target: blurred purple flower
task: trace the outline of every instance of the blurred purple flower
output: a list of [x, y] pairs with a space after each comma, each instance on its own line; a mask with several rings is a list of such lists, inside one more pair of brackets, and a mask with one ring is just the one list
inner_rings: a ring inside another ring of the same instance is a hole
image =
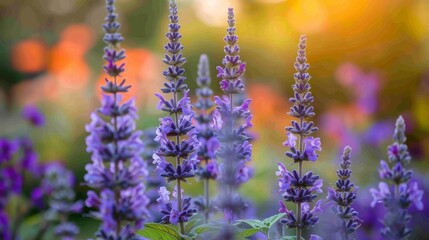
[[[241, 185], [249, 180], [252, 175], [252, 170], [247, 166], [247, 162], [251, 160], [252, 150], [251, 137], [247, 130], [253, 126], [251, 122], [252, 116], [249, 107], [251, 100], [247, 99], [238, 104], [235, 100], [244, 92], [245, 88], [243, 79], [243, 75], [246, 69], [246, 65], [240, 58], [240, 48], [238, 44], [238, 37], [236, 33], [235, 17], [233, 8], [229, 8], [227, 21], [228, 25], [224, 39], [225, 43], [224, 50], [225, 55], [222, 61], [222, 66], [217, 67], [219, 83], [221, 89], [224, 95], [215, 97], [216, 111], [213, 116], [213, 127], [216, 129], [215, 134], [220, 144], [216, 152], [216, 156], [219, 162], [219, 173], [217, 178], [219, 189], [216, 206], [220, 210], [224, 212], [224, 218], [226, 222], [230, 223], [244, 212], [243, 210], [247, 208], [247, 205], [239, 195], [238, 190]], [[220, 232], [218, 237], [229, 236], [233, 236], [234, 232], [230, 228], [225, 225]]]
[[386, 210], [383, 222], [384, 226], [380, 233], [387, 239], [407, 239], [410, 235], [412, 231], [408, 224], [411, 216], [408, 212], [409, 205], [414, 204], [418, 210], [423, 210], [423, 202], [422, 204], [423, 191], [419, 188], [417, 183], [412, 178], [413, 171], [404, 167], [410, 163], [411, 159], [406, 142], [405, 130], [406, 126], [403, 118], [399, 116], [396, 122], [393, 137], [394, 143], [388, 147], [389, 165], [386, 161], [381, 161], [379, 172], [381, 180], [378, 189], [370, 189], [373, 199], [370, 206], [374, 207], [378, 203], [383, 203]]
[[32, 191], [31, 196], [34, 207], [45, 208], [44, 198], [48, 199], [49, 206], [48, 210], [51, 214], [47, 221], [52, 222], [56, 225], [54, 232], [56, 236], [63, 238], [74, 239], [80, 231], [75, 224], [67, 221], [69, 215], [75, 213], [81, 213], [83, 206], [83, 202], [79, 200], [75, 202], [75, 193], [74, 189], [75, 185], [75, 179], [73, 173], [67, 169], [60, 163], [54, 162], [45, 164], [43, 174], [42, 173], [43, 178], [40, 186]]
[[336, 75], [339, 83], [349, 88], [353, 91], [356, 101], [356, 105], [365, 113], [369, 115], [373, 113], [377, 110], [378, 102], [377, 95], [379, 91], [380, 87], [380, 80], [378, 75], [374, 72], [369, 73], [365, 73], [355, 65], [351, 63], [345, 63], [338, 68]]
[[12, 240], [11, 231], [10, 233], [9, 224], [9, 219], [5, 212], [2, 212], [4, 211], [0, 209], [0, 238], [4, 240]]
[[30, 122], [33, 126], [37, 127], [41, 127], [45, 125], [45, 118], [43, 114], [39, 111], [39, 109], [34, 106], [30, 105], [28, 105], [24, 107], [22, 113], [22, 117], [26, 120]]
[[11, 161], [13, 157], [13, 153], [14, 154], [18, 151], [19, 147], [17, 142], [13, 140], [11, 140], [4, 138], [0, 138], [0, 163], [6, 162], [7, 161]]

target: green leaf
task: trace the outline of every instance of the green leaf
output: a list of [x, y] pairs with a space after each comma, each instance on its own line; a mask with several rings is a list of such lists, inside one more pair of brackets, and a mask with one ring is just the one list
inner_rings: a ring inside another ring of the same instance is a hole
[[143, 230], [138, 231], [138, 234], [146, 238], [154, 240], [180, 240], [181, 238], [180, 234], [177, 229], [174, 228], [168, 225], [155, 223], [147, 223], [149, 224], [145, 224], [145, 226]]
[[[295, 240], [298, 238], [295, 236], [283, 236], [283, 237], [278, 240]], [[301, 240], [305, 240], [302, 236], [301, 239]]]
[[236, 239], [244, 239], [253, 235], [257, 233], [258, 231], [259, 233], [259, 229], [251, 228], [249, 229], [247, 229], [239, 231], [235, 236]]
[[279, 214], [272, 216], [263, 220], [262, 222], [267, 226], [270, 228], [286, 214], [283, 213], [279, 213]]
[[237, 220], [237, 223], [239, 223], [235, 225], [237, 225], [243, 223], [248, 225], [255, 229], [259, 229], [267, 227], [266, 226], [262, 221], [254, 219], [250, 219], [246, 220]]
[[200, 219], [195, 219], [193, 220], [188, 222], [185, 227], [185, 233], [190, 233], [192, 229], [196, 226], [199, 221], [200, 223]]
[[218, 224], [210, 223], [206, 223], [208, 224], [204, 224], [197, 226], [196, 227], [192, 229], [192, 233], [193, 232], [197, 234], [200, 234], [205, 232], [214, 231], [219, 231], [221, 228], [222, 227]]

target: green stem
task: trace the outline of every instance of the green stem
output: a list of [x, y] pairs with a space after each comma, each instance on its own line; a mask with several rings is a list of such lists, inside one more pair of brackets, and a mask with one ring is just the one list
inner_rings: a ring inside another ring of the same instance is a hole
[[[205, 211], [205, 215], [204, 222], [207, 223], [208, 223], [209, 217], [210, 207], [209, 190], [209, 178], [205, 178], [204, 181], [204, 188], [205, 202], [206, 206]], [[206, 159], [206, 166], [208, 163], [208, 159]]]
[[[120, 216], [116, 213], [115, 214], [115, 219], [117, 224], [116, 228], [116, 232], [117, 236], [119, 236], [121, 232], [121, 220]], [[114, 190], [115, 198], [116, 205], [119, 205], [120, 199], [120, 189], [117, 189], [119, 188], [115, 186]], [[114, 129], [116, 133], [118, 128], [117, 123], [117, 117], [115, 116], [113, 116], [113, 119]], [[117, 162], [115, 161], [114, 163], [115, 175], [117, 174], [119, 168]], [[118, 149], [118, 143], [116, 139], [114, 139], [115, 150], [117, 153]], [[114, 100], [115, 105], [117, 101], [117, 94], [115, 91], [113, 94]], [[116, 76], [115, 75], [114, 80], [115, 86], [117, 83]]]
[[[298, 203], [297, 206], [297, 220], [296, 235], [296, 239], [298, 240], [302, 239], [301, 238], [302, 233], [300, 223], [301, 225], [301, 203]], [[303, 149], [303, 136], [301, 132], [298, 137], [299, 137], [299, 146], [300, 152], [302, 155]], [[298, 164], [298, 170], [299, 178], [301, 178], [302, 174], [302, 161], [300, 160]], [[302, 128], [303, 119], [301, 116], [300, 121], [300, 125]]]
[[[177, 179], [177, 193], [178, 207], [178, 211], [181, 212], [182, 210], [182, 199], [181, 184], [181, 180], [179, 179]], [[185, 232], [184, 223], [180, 221], [179, 224], [181, 234], [185, 234]], [[174, 114], [174, 117], [176, 128], [179, 126], [178, 119], [178, 115], [176, 111]], [[176, 144], [180, 144], [180, 137], [178, 133], [176, 133]], [[177, 106], [177, 94], [175, 91], [173, 94], [174, 100], [174, 102]], [[181, 162], [180, 158], [178, 155], [176, 158], [176, 168]]]
[[[234, 127], [234, 121], [232, 116], [233, 114], [233, 109], [234, 105], [233, 100], [233, 95], [234, 94], [230, 93], [230, 115], [231, 119], [230, 124], [231, 124], [230, 128], [231, 132], [233, 131]], [[232, 201], [233, 196], [232, 195], [232, 189], [231, 185], [229, 185], [228, 184], [227, 189], [228, 198]], [[229, 218], [228, 219], [228, 224], [232, 224], [232, 216]], [[230, 165], [229, 169], [232, 169], [233, 165], [232, 167], [232, 161], [227, 161], [231, 166]], [[231, 216], [232, 214], [233, 215], [232, 211], [231, 212]], [[232, 144], [233, 144], [233, 142], [229, 143]]]

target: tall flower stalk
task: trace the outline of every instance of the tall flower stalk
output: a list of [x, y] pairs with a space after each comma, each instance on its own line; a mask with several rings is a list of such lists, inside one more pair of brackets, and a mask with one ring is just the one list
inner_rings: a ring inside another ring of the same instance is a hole
[[381, 231], [383, 238], [391, 240], [408, 239], [412, 233], [412, 229], [408, 225], [411, 217], [408, 213], [408, 209], [413, 203], [419, 211], [424, 208], [422, 201], [423, 191], [419, 189], [416, 181], [412, 180], [413, 176], [413, 171], [405, 167], [410, 164], [411, 159], [406, 142], [405, 130], [406, 126], [403, 118], [400, 115], [397, 120], [393, 136], [394, 143], [388, 147], [387, 153], [389, 158], [388, 162], [381, 160], [380, 163], [379, 173], [381, 181], [378, 189], [370, 189], [373, 199], [371, 206], [373, 207], [378, 203], [383, 203], [386, 210], [383, 222], [384, 227]]
[[116, 21], [117, 17], [115, 11], [114, 0], [106, 0], [107, 15], [103, 28], [105, 33], [104, 40], [108, 46], [104, 49], [104, 58], [106, 62], [104, 69], [109, 76], [105, 81], [105, 85], [101, 87], [103, 93], [102, 106], [91, 115], [91, 122], [85, 128], [90, 134], [86, 140], [88, 152], [92, 153], [92, 162], [86, 166], [87, 173], [85, 177], [86, 184], [97, 191], [88, 190], [88, 196], [86, 200], [86, 205], [97, 210], [91, 212], [92, 216], [102, 221], [102, 225], [96, 236], [101, 239], [136, 239], [135, 232], [143, 227], [143, 223], [147, 214], [146, 207], [148, 200], [144, 193], [143, 180], [147, 174], [144, 162], [141, 157], [142, 145], [140, 138], [142, 133], [135, 130], [136, 111], [133, 100], [122, 103], [122, 93], [127, 92], [131, 86], [126, 85], [121, 76], [125, 69], [125, 64], [120, 62], [125, 59], [125, 51], [120, 48], [120, 43], [124, 40], [119, 32], [120, 24]]
[[283, 197], [286, 202], [291, 202], [296, 204], [296, 213], [292, 210], [288, 210], [282, 201], [279, 202], [281, 206], [280, 211], [287, 215], [280, 221], [289, 228], [296, 228], [296, 239], [301, 239], [303, 229], [311, 227], [318, 222], [318, 218], [314, 213], [320, 210], [321, 201], [318, 201], [313, 209], [310, 209], [309, 202], [313, 202], [318, 196], [314, 192], [322, 192], [323, 181], [311, 171], [303, 174], [303, 162], [308, 161], [315, 162], [318, 157], [315, 151], [321, 151], [321, 143], [319, 138], [315, 138], [310, 135], [318, 130], [314, 123], [308, 119], [315, 116], [314, 109], [312, 105], [314, 98], [311, 93], [309, 84], [310, 76], [308, 72], [309, 65], [306, 61], [306, 36], [302, 35], [298, 47], [298, 54], [294, 66], [297, 72], [294, 75], [295, 84], [292, 86], [294, 91], [294, 96], [288, 100], [294, 105], [290, 109], [289, 115], [298, 119], [298, 121], [292, 120], [292, 126], [286, 127], [287, 133], [287, 140], [282, 144], [290, 149], [284, 154], [293, 160], [293, 162], [298, 164], [298, 170], [288, 171], [284, 165], [279, 162], [279, 170], [276, 174], [279, 178], [279, 187]]
[[214, 135], [213, 129], [211, 125], [214, 111], [213, 110], [214, 103], [212, 99], [213, 92], [209, 85], [211, 81], [209, 67], [209, 61], [207, 55], [201, 54], [198, 66], [198, 76], [196, 81], [199, 87], [196, 91], [198, 99], [194, 106], [198, 109], [198, 113], [195, 119], [197, 123], [196, 128], [198, 132], [198, 140], [201, 142], [197, 152], [198, 154], [198, 158], [202, 164], [199, 165], [197, 173], [200, 179], [202, 179], [204, 183], [204, 200], [203, 204], [204, 214], [204, 219], [207, 224], [208, 221], [211, 207], [209, 190], [210, 180], [216, 180], [218, 173], [217, 165], [215, 157], [215, 151], [219, 144], [216, 137]]
[[217, 67], [218, 72], [217, 76], [220, 81], [220, 87], [224, 94], [222, 97], [215, 96], [216, 110], [214, 117], [214, 126], [216, 130], [216, 136], [220, 144], [216, 154], [219, 161], [219, 173], [218, 180], [220, 193], [219, 194], [218, 207], [224, 211], [225, 218], [229, 223], [243, 211], [246, 205], [238, 194], [238, 188], [251, 177], [251, 171], [246, 163], [251, 160], [252, 145], [248, 142], [251, 138], [246, 131], [252, 126], [251, 122], [252, 116], [249, 109], [250, 99], [245, 100], [241, 105], [235, 107], [234, 96], [244, 91], [245, 87], [242, 78], [246, 67], [246, 63], [242, 62], [239, 55], [240, 49], [237, 43], [239, 38], [236, 34], [235, 19], [233, 9], [229, 7], [228, 12], [228, 23], [227, 34], [224, 39], [226, 45], [224, 48], [225, 56], [222, 61], [222, 66]]
[[76, 201], [74, 188], [75, 186], [75, 179], [73, 173], [59, 163], [54, 162], [43, 165], [43, 178], [39, 187], [32, 192], [32, 198], [33, 202], [42, 208], [44, 207], [43, 198], [48, 198], [49, 209], [45, 210], [41, 226], [38, 233], [34, 239], [42, 239], [48, 228], [50, 224], [55, 226], [53, 233], [59, 238], [63, 240], [75, 240], [79, 233], [79, 227], [68, 219], [70, 214], [77, 213], [81, 213], [83, 202], [80, 200]]
[[[172, 94], [171, 99], [165, 99], [161, 94], [155, 94], [159, 99], [158, 108], [172, 116], [161, 118], [159, 127], [157, 128], [155, 140], [159, 142], [160, 146], [153, 156], [156, 167], [162, 177], [165, 177], [168, 182], [176, 182], [175, 190], [172, 195], [177, 199], [170, 203], [168, 190], [164, 188], [160, 189], [160, 200], [164, 205], [161, 212], [164, 216], [161, 223], [170, 224], [179, 224], [181, 234], [185, 233], [184, 223], [197, 211], [190, 207], [191, 197], [185, 198], [183, 194], [182, 182], [186, 182], [188, 178], [195, 177], [194, 171], [198, 162], [196, 151], [199, 145], [196, 131], [192, 123], [194, 114], [191, 107], [188, 87], [185, 83], [184, 70], [183, 65], [186, 61], [182, 54], [183, 45], [179, 42], [181, 38], [177, 4], [174, 0], [171, 0], [169, 6], [170, 13], [169, 18], [170, 22], [169, 26], [169, 30], [166, 35], [168, 42], [165, 46], [166, 53], [164, 56], [163, 62], [167, 65], [167, 69], [163, 71], [166, 81], [161, 91], [165, 94]], [[174, 165], [167, 161], [166, 157], [175, 158]]]
[[[24, 136], [16, 139], [0, 138], [0, 239], [8, 240], [12, 240], [20, 238], [18, 231], [25, 217], [31, 209], [32, 205], [37, 206], [36, 202], [32, 201], [32, 204], [22, 204], [23, 192], [25, 183], [29, 180], [33, 181], [38, 179], [42, 175], [40, 163], [38, 163], [38, 155], [30, 138]], [[35, 127], [42, 127], [45, 123], [45, 117], [35, 106], [25, 106], [22, 112], [22, 117]], [[9, 201], [12, 196], [18, 196], [15, 200], [15, 208], [11, 211], [7, 211]]]
[[336, 206], [333, 206], [332, 209], [335, 214], [338, 218], [338, 222], [335, 226], [334, 230], [337, 234], [339, 238], [337, 239], [345, 240], [349, 240], [353, 239], [350, 235], [357, 230], [360, 226], [361, 221], [358, 217], [358, 212], [350, 205], [356, 200], [358, 187], [353, 184], [350, 179], [352, 172], [350, 169], [351, 161], [350, 162], [351, 154], [351, 149], [348, 145], [344, 150], [342, 157], [342, 161], [340, 164], [341, 168], [336, 171], [338, 178], [335, 185], [335, 188], [327, 187], [328, 195], [328, 199], [336, 203]]

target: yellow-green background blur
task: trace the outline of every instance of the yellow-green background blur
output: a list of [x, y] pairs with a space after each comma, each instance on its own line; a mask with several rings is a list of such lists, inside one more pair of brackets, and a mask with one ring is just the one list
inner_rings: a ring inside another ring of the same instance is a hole
[[[342, 148], [349, 144], [354, 148], [352, 159], [353, 179], [361, 188], [362, 195], [367, 194], [368, 188], [376, 186], [378, 178], [377, 167], [380, 159], [386, 159], [386, 147], [391, 141], [395, 119], [401, 114], [406, 118], [408, 142], [413, 159], [412, 166], [421, 177], [428, 173], [429, 151], [429, 0], [178, 0], [184, 56], [189, 60], [185, 65], [187, 80], [193, 93], [195, 89], [196, 69], [199, 55], [205, 53], [209, 56], [213, 87], [219, 95], [218, 81], [215, 77], [215, 67], [221, 63], [223, 52], [227, 7], [235, 7], [241, 56], [247, 64], [246, 79], [247, 94], [252, 100], [255, 141], [253, 151], [254, 178], [242, 187], [242, 194], [256, 202], [258, 216], [265, 216], [279, 198], [275, 173], [278, 161], [287, 161], [283, 154], [284, 128], [292, 120], [287, 114], [289, 106], [288, 98], [292, 95], [293, 69], [299, 35], [306, 34], [308, 38], [307, 56], [310, 66], [312, 91], [315, 98], [316, 124], [320, 129], [317, 136], [321, 137], [323, 150], [317, 163], [304, 164], [304, 169], [312, 169], [326, 179], [325, 186], [335, 182], [335, 170]], [[102, 57], [103, 46], [101, 25], [105, 15], [104, 0], [0, 0], [0, 136], [14, 137], [29, 133], [35, 142], [42, 161], [61, 160], [74, 171], [79, 182], [83, 181], [84, 165], [90, 161], [90, 155], [85, 152], [85, 124], [89, 122], [89, 115], [99, 104], [100, 93], [99, 86], [103, 82]], [[121, 31], [126, 39], [122, 46], [127, 50], [126, 69], [124, 76], [133, 87], [127, 97], [135, 97], [139, 111], [138, 129], [143, 129], [157, 126], [159, 117], [164, 114], [156, 109], [157, 99], [153, 96], [162, 86], [162, 59], [168, 20], [168, 3], [163, 0], [117, 0], [117, 8], [122, 26]], [[20, 117], [20, 109], [26, 104], [38, 105], [46, 115], [48, 124], [42, 129], [31, 129]], [[75, 220], [90, 223], [82, 228], [89, 237], [98, 224], [76, 216]], [[197, 196], [201, 191], [201, 183], [194, 182], [185, 189]], [[86, 187], [78, 185], [78, 196], [84, 199]], [[427, 179], [421, 182], [428, 185]]]

